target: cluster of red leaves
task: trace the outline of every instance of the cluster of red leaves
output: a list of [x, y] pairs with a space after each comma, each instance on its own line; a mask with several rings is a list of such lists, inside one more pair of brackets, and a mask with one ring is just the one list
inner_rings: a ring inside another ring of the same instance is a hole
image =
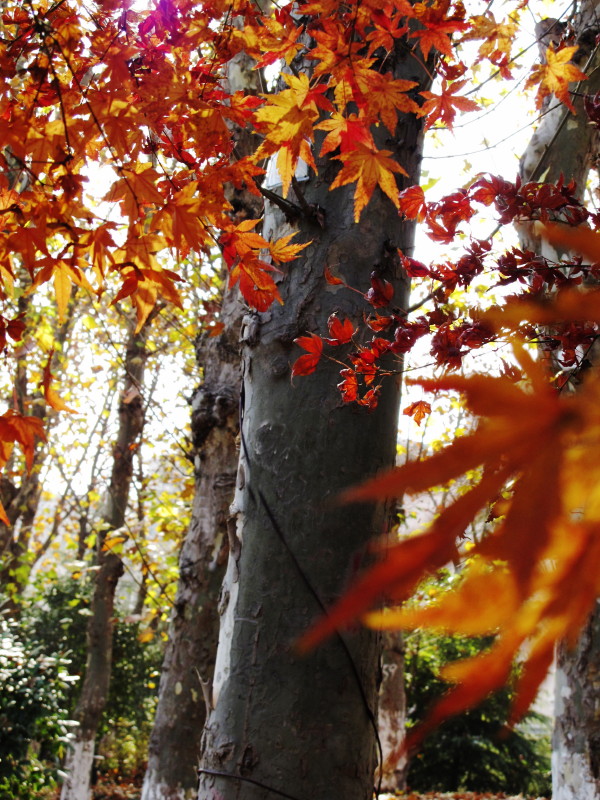
[[[394, 308], [392, 285], [373, 272], [370, 287], [365, 293], [366, 306], [362, 340], [347, 320], [347, 336], [326, 338], [313, 333], [296, 341], [311, 354], [300, 357], [293, 366], [292, 375], [307, 375], [315, 371], [320, 359], [328, 354], [325, 346], [348, 345], [347, 366], [341, 372], [340, 391], [345, 402], [356, 402], [372, 409], [376, 406], [381, 383], [390, 372], [389, 356], [403, 357], [423, 337], [430, 336], [430, 353], [437, 366], [458, 370], [467, 354], [498, 338], [497, 331], [473, 311], [465, 318], [447, 304], [456, 287], [468, 287], [483, 271], [495, 275], [497, 285], [515, 284], [524, 299], [542, 296], [551, 289], [561, 291], [581, 284], [585, 276], [596, 278], [600, 275], [600, 257], [585, 265], [580, 255], [560, 262], [516, 247], [494, 256], [491, 241], [471, 240], [456, 262], [428, 265], [399, 253], [401, 263], [407, 275], [415, 281], [427, 281], [433, 308], [413, 319]], [[560, 181], [556, 184], [511, 182], [494, 176], [482, 176], [467, 190], [460, 190], [434, 202], [427, 202], [421, 187], [411, 187], [400, 194], [400, 211], [408, 218], [418, 220], [425, 224], [432, 239], [445, 242], [454, 241], [462, 223], [468, 223], [478, 212], [477, 205], [494, 206], [501, 223], [562, 221], [571, 226], [585, 223], [598, 227], [600, 219], [588, 211], [576, 197], [576, 186]], [[580, 366], [586, 350], [598, 334], [598, 324], [585, 320], [555, 322], [551, 327], [521, 326], [519, 333], [555, 352], [557, 362], [567, 369]], [[376, 335], [365, 343], [364, 334], [370, 330]], [[326, 273], [327, 281], [344, 282]], [[368, 312], [368, 305], [377, 310]]]

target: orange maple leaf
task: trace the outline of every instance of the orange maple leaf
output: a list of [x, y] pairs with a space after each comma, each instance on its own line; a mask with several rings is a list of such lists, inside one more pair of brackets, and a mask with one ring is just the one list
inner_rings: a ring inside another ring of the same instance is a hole
[[424, 27], [411, 32], [410, 36], [418, 39], [424, 59], [428, 57], [430, 50], [434, 49], [451, 58], [452, 54], [451, 34], [466, 29], [468, 25], [463, 18], [465, 8], [461, 8], [461, 4], [456, 4], [455, 13], [451, 12], [449, 0], [441, 0], [430, 5], [423, 3], [414, 3], [418, 11], [418, 18]]
[[432, 410], [431, 406], [428, 402], [421, 400], [412, 403], [403, 410], [403, 415], [412, 416], [416, 423], [420, 426], [424, 418], [430, 414]]
[[132, 168], [122, 168], [118, 171], [122, 177], [114, 183], [103, 199], [107, 202], [119, 202], [123, 214], [133, 221], [142, 215], [147, 207], [163, 204], [164, 198], [156, 187], [156, 183], [161, 177], [150, 164], [139, 164]]
[[424, 192], [421, 186], [414, 185], [402, 191], [399, 196], [400, 210], [408, 219], [415, 219], [421, 223], [426, 217], [427, 209]]
[[282, 179], [284, 197], [287, 193], [299, 158], [303, 158], [316, 172], [316, 167], [310, 146], [314, 136], [313, 126], [319, 117], [319, 109], [332, 111], [332, 104], [323, 96], [327, 88], [325, 84], [312, 86], [306, 74], [302, 73], [299, 77], [287, 74], [281, 75], [290, 88], [266, 97], [267, 102], [255, 112], [255, 118], [258, 130], [265, 135], [265, 140], [254, 155], [256, 162], [277, 152], [277, 167]]
[[358, 222], [362, 211], [369, 201], [377, 184], [399, 209], [398, 189], [394, 173], [407, 174], [405, 170], [393, 159], [391, 151], [383, 150], [375, 150], [364, 145], [359, 145], [356, 149], [336, 157], [344, 163], [342, 168], [329, 188], [333, 189], [356, 181], [354, 208], [354, 221]]
[[456, 96], [456, 92], [460, 90], [467, 82], [466, 80], [456, 81], [449, 85], [446, 79], [442, 80], [441, 94], [437, 94], [430, 91], [424, 91], [420, 93], [426, 100], [421, 109], [422, 113], [427, 115], [425, 128], [429, 129], [438, 119], [451, 130], [457, 110], [464, 112], [474, 111], [479, 108], [478, 104], [472, 100], [463, 96]]
[[42, 380], [39, 385], [43, 387], [45, 400], [53, 409], [66, 411], [71, 413], [75, 413], [74, 409], [68, 407], [51, 385], [53, 378], [51, 370], [51, 363], [54, 353], [53, 348], [49, 353], [47, 362], [43, 370], [43, 375]]
[[367, 120], [354, 114], [345, 116], [335, 111], [330, 117], [315, 125], [315, 129], [324, 130], [328, 132], [321, 146], [320, 155], [323, 156], [334, 151], [339, 147], [341, 152], [351, 150], [358, 144], [362, 144], [367, 147], [374, 148], [374, 143]]
[[544, 98], [553, 93], [558, 100], [565, 104], [573, 114], [576, 114], [569, 92], [569, 83], [587, 80], [587, 75], [570, 61], [579, 48], [576, 46], [564, 47], [557, 51], [550, 45], [546, 52], [546, 63], [534, 68], [525, 85], [526, 89], [539, 84], [536, 100], [536, 108], [541, 108]]
[[247, 303], [258, 311], [266, 311], [276, 299], [281, 305], [283, 302], [271, 273], [274, 267], [248, 253], [245, 257], [239, 258], [230, 271], [229, 285], [232, 286], [238, 283], [242, 294]]
[[393, 136], [398, 124], [398, 113], [409, 113], [418, 116], [422, 115], [422, 111], [416, 102], [406, 94], [418, 85], [415, 81], [395, 79], [389, 74], [382, 74], [371, 69], [356, 72], [356, 83], [362, 95], [354, 98], [358, 105], [363, 108], [368, 119], [375, 121], [380, 120]]
[[[515, 345], [515, 357], [530, 384], [523, 389], [507, 378], [482, 375], [414, 381], [427, 390], [454, 390], [464, 394], [468, 408], [481, 419], [475, 432], [456, 439], [452, 445], [423, 460], [389, 471], [344, 494], [347, 501], [362, 501], [415, 493], [446, 483], [475, 468], [481, 468], [481, 478], [441, 512], [426, 534], [408, 537], [386, 549], [381, 560], [360, 579], [321, 622], [303, 637], [300, 648], [309, 648], [341, 626], [370, 610], [382, 595], [397, 604], [407, 599], [423, 577], [459, 556], [457, 539], [479, 511], [495, 499], [504, 486], [511, 486], [504, 516], [469, 554], [470, 561], [458, 590], [436, 599], [433, 604], [371, 611], [364, 619], [376, 628], [406, 628], [425, 627], [468, 635], [485, 633], [497, 637], [490, 650], [475, 658], [448, 666], [444, 676], [456, 685], [434, 709], [418, 736], [450, 715], [470, 707], [506, 681], [516, 656], [521, 653], [523, 664], [512, 714], [513, 722], [527, 708], [546, 673], [556, 641], [564, 638], [573, 643], [600, 590], [600, 465], [596, 459], [600, 435], [600, 376], [593, 374], [576, 395], [562, 396], [553, 390], [542, 365], [534, 361], [520, 345]], [[493, 587], [493, 601], [487, 590], [481, 593], [482, 587]]]
[[22, 415], [10, 409], [0, 416], [0, 441], [2, 445], [0, 459], [0, 468], [4, 467], [12, 449], [13, 442], [19, 443], [24, 453], [27, 470], [30, 471], [33, 465], [36, 439], [46, 440], [46, 436], [42, 420], [37, 417]]

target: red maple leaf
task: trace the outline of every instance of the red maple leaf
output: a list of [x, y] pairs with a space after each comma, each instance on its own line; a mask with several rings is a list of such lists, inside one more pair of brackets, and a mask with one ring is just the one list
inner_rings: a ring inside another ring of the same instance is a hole
[[307, 351], [307, 354], [301, 356], [297, 359], [292, 368], [292, 377], [298, 375], [303, 376], [308, 375], [314, 372], [322, 354], [323, 346], [323, 340], [317, 335], [312, 333], [308, 335], [296, 338], [294, 342]]
[[425, 126], [428, 130], [438, 119], [451, 130], [457, 110], [464, 112], [473, 111], [479, 108], [478, 104], [464, 96], [456, 96], [456, 92], [460, 90], [467, 82], [466, 80], [456, 81], [449, 85], [446, 79], [442, 80], [441, 95], [430, 91], [425, 91], [420, 93], [426, 100], [422, 107], [423, 113], [428, 115]]

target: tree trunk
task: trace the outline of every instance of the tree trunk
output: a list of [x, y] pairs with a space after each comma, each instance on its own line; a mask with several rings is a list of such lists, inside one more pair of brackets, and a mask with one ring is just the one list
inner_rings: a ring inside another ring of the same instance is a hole
[[[577, 645], [571, 652], [563, 645], [558, 649], [557, 658], [555, 697], [555, 721], [552, 762], [553, 784], [553, 800], [600, 800], [600, 614], [597, 610], [585, 628]], [[598, 153], [598, 133], [586, 116], [581, 96], [572, 98], [578, 114], [574, 116], [559, 103], [546, 114], [521, 160], [521, 174], [525, 180], [543, 180], [554, 183], [562, 174], [566, 181], [576, 180], [581, 196], [585, 188], [588, 172]], [[580, 48], [577, 54], [577, 64], [589, 74], [589, 80], [582, 85], [582, 91], [592, 95], [600, 91], [600, 57], [594, 43], [600, 28], [597, 15], [600, 8], [598, 0], [589, 0], [580, 6], [579, 15], [572, 21]], [[543, 254], [548, 247], [527, 227], [520, 231], [521, 243], [527, 247]], [[550, 258], [555, 257], [555, 253], [545, 252]], [[551, 27], [546, 37], [554, 34]]]
[[[13, 397], [19, 413], [36, 417], [44, 423], [47, 439], [36, 443], [32, 469], [27, 473], [23, 471], [18, 488], [5, 474], [0, 479], [0, 500], [6, 512], [10, 525], [0, 522], [0, 590], [3, 596], [3, 612], [17, 618], [21, 609], [22, 594], [26, 587], [35, 557], [30, 548], [32, 533], [43, 489], [40, 479], [40, 473], [48, 457], [50, 450], [48, 442], [53, 425], [57, 418], [56, 412], [47, 406], [43, 393], [38, 386], [36, 393], [31, 392], [30, 366], [25, 354], [18, 359], [13, 390]], [[63, 353], [71, 335], [75, 319], [76, 301], [73, 293], [65, 320], [54, 330], [54, 339], [57, 350]], [[27, 319], [27, 329], [35, 329], [39, 312], [32, 307], [31, 298], [26, 292], [29, 282], [28, 277], [23, 277], [18, 306], [19, 312]], [[55, 376], [65, 369], [64, 360], [62, 364], [55, 357], [52, 367]]]
[[182, 800], [195, 796], [198, 782], [197, 771], [208, 689], [212, 681], [219, 629], [218, 599], [227, 561], [229, 508], [233, 495], [238, 456], [237, 437], [238, 433], [240, 381], [239, 332], [242, 308], [236, 291], [225, 295], [221, 318], [226, 326], [220, 337], [201, 340], [197, 349], [198, 363], [204, 367], [204, 381], [192, 397], [192, 431], [195, 459], [196, 487], [191, 522], [180, 556], [180, 576], [161, 678], [157, 711], [149, 748], [149, 760], [142, 793], [142, 800]]
[[[203, 382], [192, 397], [192, 431], [195, 471], [195, 492], [190, 525], [180, 556], [180, 575], [159, 690], [159, 699], [149, 747], [149, 758], [142, 791], [142, 800], [186, 800], [196, 795], [202, 731], [209, 706], [219, 631], [219, 598], [229, 551], [230, 507], [233, 498], [239, 451], [239, 412], [241, 373], [239, 338], [244, 308], [237, 288], [228, 290], [225, 284], [220, 319], [225, 329], [219, 337], [200, 336], [196, 349], [197, 364], [203, 369]], [[229, 90], [258, 94], [261, 90], [261, 74], [243, 50], [231, 59], [226, 76]], [[235, 221], [260, 218], [263, 208], [262, 201], [246, 189], [230, 185], [227, 192]], [[258, 144], [250, 131], [235, 126], [235, 157], [250, 155]]]
[[406, 709], [406, 700], [404, 674], [404, 648], [402, 632], [386, 632], [383, 637], [382, 680], [379, 695], [378, 729], [382, 748], [382, 789], [390, 792], [405, 791], [408, 762], [403, 746], [405, 741]]
[[124, 386], [119, 407], [119, 428], [113, 452], [113, 462], [110, 485], [105, 498], [102, 519], [97, 531], [96, 573], [87, 634], [87, 662], [81, 693], [75, 714], [78, 725], [67, 759], [67, 777], [62, 787], [61, 800], [90, 800], [90, 784], [96, 735], [108, 696], [112, 659], [114, 601], [117, 583], [123, 572], [123, 565], [120, 557], [107, 546], [110, 534], [124, 525], [132, 477], [135, 445], [141, 434], [144, 422], [144, 409], [142, 393], [146, 358], [146, 333], [151, 322], [147, 321], [139, 333], [134, 333], [135, 322], [133, 320], [126, 348]]
[[[400, 375], [387, 379], [376, 411], [343, 404], [335, 387], [339, 380], [339, 364], [325, 360], [315, 373], [290, 386], [290, 363], [299, 354], [292, 341], [308, 331], [325, 332], [327, 319], [334, 311], [360, 329], [367, 306], [362, 295], [325, 282], [324, 267], [331, 266], [352, 286], [366, 291], [372, 270], [395, 284], [395, 305], [406, 307], [409, 284], [401, 269], [396, 249], [412, 252], [414, 226], [400, 221], [393, 204], [377, 190], [357, 225], [353, 223], [353, 186], [328, 192], [338, 168], [333, 160], [321, 159], [318, 176], [301, 183], [302, 206], [322, 211], [299, 220], [297, 241], [311, 242], [279, 285], [284, 303], [260, 314], [247, 314], [242, 331], [243, 371], [241, 449], [235, 500], [236, 526], [223, 591], [224, 604], [213, 690], [213, 708], [204, 732], [199, 797], [203, 800], [271, 800], [275, 796], [329, 800], [333, 792], [346, 800], [371, 798], [375, 763], [375, 715], [380, 638], [366, 628], [336, 637], [306, 656], [298, 655], [293, 643], [352, 580], [357, 558], [371, 537], [383, 531], [388, 514], [384, 505], [336, 506], [335, 499], [339, 491], [394, 463]], [[422, 142], [420, 122], [408, 116], [401, 119], [397, 137], [386, 142], [410, 176], [410, 184], [418, 181]], [[415, 59], [398, 54], [395, 77], [416, 80], [422, 89], [428, 80]], [[280, 237], [291, 231], [279, 212], [269, 203], [263, 234]]]
[[559, 648], [556, 671], [555, 700], [555, 722], [552, 759], [553, 781], [553, 799], [558, 800], [598, 800], [600, 796], [600, 606], [597, 602], [595, 611], [584, 629], [574, 650], [569, 650], [563, 645]]

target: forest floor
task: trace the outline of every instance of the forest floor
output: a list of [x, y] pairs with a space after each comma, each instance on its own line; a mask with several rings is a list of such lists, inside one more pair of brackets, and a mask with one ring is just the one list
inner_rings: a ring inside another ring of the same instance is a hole
[[[547, 800], [543, 798], [534, 798], [526, 797], [522, 794], [514, 795], [474, 792], [451, 792], [445, 793], [433, 792], [422, 794], [410, 792], [401, 794], [380, 794], [380, 800]], [[93, 800], [139, 800], [141, 792], [141, 778], [131, 781], [120, 781], [102, 777], [94, 787]]]

